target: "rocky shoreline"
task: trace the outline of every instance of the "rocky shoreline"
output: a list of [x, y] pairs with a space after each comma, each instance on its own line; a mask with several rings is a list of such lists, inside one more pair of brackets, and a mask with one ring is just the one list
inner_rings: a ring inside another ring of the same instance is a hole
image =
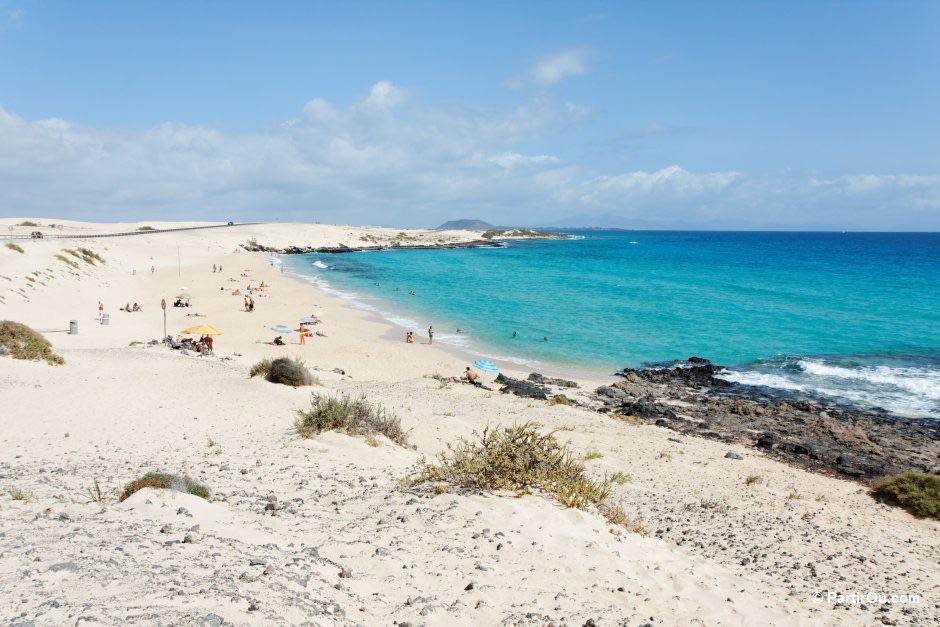
[[722, 368], [703, 358], [691, 357], [686, 362], [663, 368], [641, 369], [627, 368], [617, 373], [623, 380], [597, 389], [594, 396], [601, 404], [600, 411], [622, 418], [654, 423], [679, 432], [737, 444], [754, 446], [777, 458], [813, 470], [866, 482], [878, 477], [908, 471], [937, 472], [940, 467], [940, 425], [935, 421], [913, 419], [847, 408], [810, 399], [785, 398], [764, 392], [759, 388], [731, 383], [715, 376]]
[[245, 250], [251, 252], [260, 252], [280, 254], [336, 253], [347, 253], [371, 251], [404, 250], [458, 249], [469, 248], [499, 248], [505, 245], [498, 241], [486, 240], [469, 240], [471, 241], [457, 243], [419, 244], [411, 245], [396, 243], [385, 245], [351, 246], [343, 245], [322, 247], [312, 246], [298, 246], [294, 245], [278, 248], [250, 242], [240, 246]]
[[365, 236], [361, 240], [371, 242], [367, 245], [353, 246], [341, 243], [335, 246], [305, 246], [291, 245], [280, 247], [263, 245], [252, 239], [239, 246], [246, 251], [282, 254], [335, 253], [347, 253], [372, 251], [405, 250], [461, 249], [472, 248], [503, 248], [506, 241], [524, 239], [564, 239], [568, 235], [524, 230], [513, 231], [489, 231], [482, 234], [481, 238], [463, 241], [422, 243], [414, 238], [407, 235], [384, 243], [377, 238]]
[[[913, 419], [852, 409], [808, 399], [786, 398], [763, 392], [760, 388], [732, 383], [714, 376], [724, 368], [702, 358], [692, 357], [686, 361], [665, 368], [625, 369], [615, 374], [623, 379], [588, 392], [577, 390], [577, 383], [532, 373], [526, 381], [500, 375], [496, 380], [501, 392], [534, 399], [587, 407], [623, 420], [655, 424], [681, 433], [759, 449], [773, 457], [811, 470], [867, 483], [876, 478], [908, 471], [933, 472], [940, 470], [940, 425], [936, 421]], [[741, 453], [729, 451], [728, 458], [741, 459]]]

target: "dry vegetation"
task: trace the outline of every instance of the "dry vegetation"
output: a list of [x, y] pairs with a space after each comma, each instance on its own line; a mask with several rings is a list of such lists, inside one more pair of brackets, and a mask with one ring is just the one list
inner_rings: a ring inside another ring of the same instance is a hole
[[0, 323], [0, 342], [13, 358], [27, 360], [42, 360], [53, 365], [60, 365], [64, 363], [64, 359], [53, 352], [51, 345], [42, 335], [23, 324], [3, 319]]
[[873, 485], [872, 494], [875, 498], [883, 502], [901, 507], [915, 516], [940, 520], [940, 475], [933, 473], [905, 472], [899, 475], [884, 478]]
[[379, 433], [399, 445], [408, 446], [407, 432], [402, 428], [400, 420], [395, 416], [387, 413], [383, 407], [371, 404], [363, 397], [353, 399], [347, 395], [333, 396], [315, 395], [312, 400], [310, 410], [298, 410], [298, 417], [294, 424], [297, 433], [304, 438], [309, 438], [324, 431], [340, 431], [353, 435], [374, 436]]
[[269, 359], [264, 359], [254, 364], [249, 371], [250, 377], [263, 376], [270, 382], [297, 387], [315, 385], [320, 385], [319, 379], [311, 374], [301, 359], [295, 358], [282, 357], [273, 360]]
[[610, 503], [610, 486], [607, 481], [599, 482], [587, 477], [583, 463], [576, 460], [571, 450], [556, 439], [552, 433], [542, 434], [537, 423], [528, 422], [523, 424], [493, 430], [485, 429], [477, 442], [462, 440], [448, 446], [438, 457], [437, 463], [424, 462], [413, 483], [447, 483], [467, 490], [482, 491], [507, 490], [525, 494], [532, 488], [538, 489], [567, 507], [586, 509], [592, 505], [613, 523], [639, 533], [647, 533], [642, 526], [629, 518], [621, 506]]
[[25, 253], [24, 249], [20, 246], [12, 242], [6, 242], [5, 247], [16, 252], [18, 252], [22, 254], [26, 254]]
[[184, 475], [177, 475], [151, 472], [127, 484], [124, 488], [118, 500], [122, 502], [138, 491], [145, 488], [169, 489], [194, 495], [207, 500], [210, 495], [209, 489], [205, 486]]

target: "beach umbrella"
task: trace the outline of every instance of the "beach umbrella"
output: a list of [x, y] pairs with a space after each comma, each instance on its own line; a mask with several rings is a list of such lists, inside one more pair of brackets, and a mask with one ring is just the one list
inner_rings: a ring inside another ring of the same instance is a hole
[[284, 334], [286, 333], [290, 333], [294, 330], [286, 325], [278, 324], [269, 328], [275, 332]]
[[184, 329], [179, 333], [186, 335], [207, 335], [211, 336], [216, 335], [220, 335], [223, 333], [211, 325], [203, 324]]
[[319, 320], [316, 316], [305, 316], [299, 320], [300, 325], [301, 324], [314, 324], [320, 321]]
[[191, 298], [189, 294], [183, 293], [176, 295], [177, 300], [178, 299], [187, 299], [187, 300]]
[[487, 360], [480, 359], [473, 362], [473, 367], [483, 372], [496, 373], [500, 372], [498, 366], [491, 361]]

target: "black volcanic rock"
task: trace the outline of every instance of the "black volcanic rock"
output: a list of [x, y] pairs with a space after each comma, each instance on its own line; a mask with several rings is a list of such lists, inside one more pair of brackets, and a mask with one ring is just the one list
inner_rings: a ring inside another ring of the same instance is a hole
[[500, 391], [504, 393], [511, 393], [521, 397], [547, 400], [548, 396], [548, 390], [544, 387], [528, 381], [508, 377], [500, 373], [496, 378], [495, 381], [503, 386]]
[[568, 388], [578, 388], [579, 384], [575, 381], [556, 378], [546, 377], [539, 373], [532, 373], [528, 375], [528, 380], [534, 383], [544, 385], [551, 385]]

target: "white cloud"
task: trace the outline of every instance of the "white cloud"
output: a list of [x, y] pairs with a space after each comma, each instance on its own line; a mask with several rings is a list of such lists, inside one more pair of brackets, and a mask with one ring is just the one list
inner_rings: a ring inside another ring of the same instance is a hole
[[544, 86], [551, 86], [571, 76], [583, 75], [586, 71], [586, 50], [578, 48], [572, 48], [544, 56], [537, 61], [530, 72], [530, 78], [534, 83]]
[[367, 107], [377, 109], [385, 109], [392, 108], [400, 104], [404, 99], [404, 92], [388, 80], [383, 80], [374, 84], [371, 89], [369, 96], [362, 102]]
[[264, 132], [238, 133], [207, 127], [167, 123], [135, 132], [81, 126], [58, 118], [29, 121], [0, 108], [0, 214], [109, 219], [154, 217], [201, 219], [294, 219], [429, 226], [463, 214], [505, 223], [546, 224], [574, 214], [611, 214], [623, 217], [623, 225], [741, 228], [788, 226], [795, 228], [940, 228], [940, 174], [862, 174], [822, 180], [791, 175], [754, 177], [734, 171], [690, 171], [679, 166], [600, 173], [545, 151], [526, 148], [585, 120], [581, 107], [537, 99], [511, 110], [494, 113], [458, 107], [427, 107], [407, 101], [398, 87], [383, 80], [352, 106], [336, 106], [322, 99], [311, 99], [296, 117]]

